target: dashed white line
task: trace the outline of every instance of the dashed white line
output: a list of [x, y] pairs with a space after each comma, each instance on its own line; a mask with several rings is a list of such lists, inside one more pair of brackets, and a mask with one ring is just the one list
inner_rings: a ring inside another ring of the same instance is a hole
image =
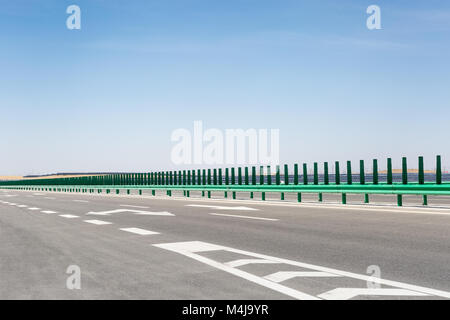
[[137, 234], [142, 235], [151, 235], [160, 234], [157, 232], [155, 232], [143, 229], [137, 228], [120, 228], [120, 230]]
[[105, 221], [99, 220], [95, 220], [95, 219], [93, 220], [84, 220], [84, 222], [85, 222], [97, 225], [106, 225], [111, 224], [113, 223]]
[[69, 218], [69, 219], [74, 218], [78, 218], [80, 217], [76, 215], [66, 214], [62, 214], [64, 215], [59, 215], [60, 217]]
[[40, 208], [34, 207], [30, 207], [32, 208], [28, 208], [28, 210], [36, 211], [37, 210], [42, 210]]
[[84, 200], [71, 200], [74, 202], [88, 203], [90, 201]]
[[232, 217], [248, 219], [262, 220], [269, 221], [279, 221], [279, 219], [267, 218], [258, 217], [246, 216], [239, 215], [223, 214], [213, 213], [209, 213], [210, 215], [221, 216]]
[[18, 205], [17, 207], [21, 208], [25, 208], [29, 206], [25, 205]]
[[40, 212], [42, 213], [51, 214], [58, 213], [56, 211], [46, 210], [42, 211]]

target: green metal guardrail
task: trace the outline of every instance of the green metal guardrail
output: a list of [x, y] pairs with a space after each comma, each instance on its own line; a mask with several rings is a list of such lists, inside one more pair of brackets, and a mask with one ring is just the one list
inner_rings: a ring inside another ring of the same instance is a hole
[[379, 182], [378, 160], [374, 159], [372, 165], [372, 181], [368, 182], [366, 178], [364, 161], [360, 160], [359, 181], [355, 182], [353, 178], [351, 162], [347, 160], [347, 181], [341, 181], [340, 163], [335, 161], [334, 182], [330, 181], [329, 167], [327, 161], [323, 165], [323, 181], [319, 181], [319, 170], [317, 162], [313, 164], [313, 178], [311, 183], [308, 178], [307, 164], [303, 164], [303, 172], [300, 176], [298, 164], [295, 163], [293, 176], [289, 175], [288, 166], [284, 165], [283, 175], [277, 165], [275, 169], [275, 181], [272, 181], [271, 166], [266, 166], [268, 174], [264, 175], [264, 167], [260, 166], [259, 174], [257, 176], [255, 166], [251, 167], [251, 175], [248, 167], [242, 168], [237, 168], [237, 177], [235, 168], [215, 169], [205, 169], [140, 173], [114, 174], [83, 177], [5, 181], [0, 182], [0, 188], [7, 189], [53, 191], [101, 193], [104, 189], [109, 194], [114, 189], [118, 195], [124, 188], [129, 195], [131, 189], [137, 189], [141, 195], [143, 189], [151, 189], [154, 196], [157, 190], [165, 190], [169, 197], [174, 190], [182, 190], [184, 195], [190, 197], [190, 191], [202, 191], [202, 196], [211, 197], [211, 192], [224, 192], [224, 197], [228, 197], [228, 192], [232, 192], [232, 198], [236, 199], [236, 192], [250, 192], [250, 198], [254, 198], [255, 191], [261, 193], [261, 199], [265, 200], [266, 193], [271, 192], [280, 193], [280, 197], [283, 201], [286, 193], [297, 193], [298, 202], [302, 201], [301, 193], [318, 193], [318, 201], [322, 201], [323, 193], [338, 193], [342, 195], [342, 203], [346, 204], [347, 194], [364, 194], [364, 202], [369, 203], [369, 194], [397, 194], [397, 205], [402, 206], [402, 196], [408, 194], [423, 195], [423, 205], [428, 205], [428, 195], [450, 195], [450, 182], [442, 182], [441, 157], [437, 155], [436, 162], [435, 182], [425, 182], [425, 175], [423, 157], [418, 158], [418, 181], [413, 183], [408, 182], [407, 159], [402, 157], [402, 166], [401, 181], [393, 182], [392, 160], [387, 158], [387, 173], [385, 182]]

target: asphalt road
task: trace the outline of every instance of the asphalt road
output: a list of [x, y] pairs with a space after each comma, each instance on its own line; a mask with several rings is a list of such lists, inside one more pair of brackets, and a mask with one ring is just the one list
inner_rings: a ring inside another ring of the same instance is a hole
[[[375, 196], [373, 205], [340, 205], [325, 194], [326, 203], [316, 204], [312, 195], [306, 203], [298, 204], [289, 199], [284, 202], [269, 202], [196, 198], [173, 198], [129, 195], [81, 194], [15, 191], [0, 191], [0, 299], [441, 299], [450, 298], [450, 201], [446, 198], [429, 199], [436, 207], [421, 208], [419, 199], [412, 197], [405, 200], [409, 207], [397, 208], [394, 197]], [[66, 282], [79, 273], [67, 273], [68, 267], [71, 272], [79, 267], [81, 289], [69, 289]], [[353, 201], [361, 203], [359, 195]], [[248, 198], [243, 193], [238, 198]]]

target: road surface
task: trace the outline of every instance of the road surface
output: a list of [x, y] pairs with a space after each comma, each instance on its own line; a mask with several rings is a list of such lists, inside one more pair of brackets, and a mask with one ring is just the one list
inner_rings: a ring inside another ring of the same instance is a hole
[[[286, 202], [211, 199], [156, 196], [85, 194], [1, 190], [0, 195], [0, 299], [446, 299], [450, 298], [450, 202], [444, 198], [430, 199], [437, 207], [423, 209], [418, 198], [403, 201], [410, 207], [396, 208], [394, 197], [375, 196], [373, 205], [341, 205], [336, 202], [296, 204], [288, 196]], [[68, 289], [67, 281], [73, 274], [74, 266], [79, 269], [80, 289]], [[335, 199], [325, 194], [324, 199]]]

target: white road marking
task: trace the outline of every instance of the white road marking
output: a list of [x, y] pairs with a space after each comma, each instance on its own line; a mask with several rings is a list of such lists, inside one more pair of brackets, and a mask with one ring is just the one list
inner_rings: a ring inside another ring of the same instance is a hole
[[39, 193], [33, 193], [33, 195], [41, 196], [45, 194]]
[[259, 259], [237, 259], [239, 260], [234, 260], [229, 262], [223, 263], [226, 265], [232, 267], [237, 267], [249, 264], [271, 264], [278, 263], [271, 260]]
[[249, 219], [261, 220], [272, 221], [279, 221], [279, 219], [267, 218], [258, 217], [246, 216], [239, 215], [223, 214], [213, 213], [209, 213], [210, 215], [221, 216], [233, 217]]
[[340, 275], [338, 275], [330, 273], [317, 271], [279, 271], [281, 272], [276, 272], [263, 277], [266, 279], [277, 283], [297, 277], [340, 277]]
[[85, 214], [90, 215], [95, 215], [108, 216], [114, 213], [120, 213], [127, 212], [138, 215], [147, 215], [166, 216], [174, 216], [174, 214], [164, 211], [166, 212], [154, 212], [137, 210], [125, 209], [117, 209], [115, 210], [104, 211], [98, 212], [89, 212]]
[[69, 218], [77, 218], [80, 216], [68, 214], [62, 214], [64, 215], [59, 215], [60, 217]]
[[221, 250], [264, 260], [270, 260], [281, 264], [285, 264], [311, 270], [334, 274], [335, 275], [364, 281], [365, 286], [367, 281], [410, 291], [414, 291], [422, 294], [431, 295], [447, 298], [450, 298], [450, 292], [428, 288], [385, 279], [372, 277], [368, 275], [349, 272], [286, 259], [246, 251], [199, 241], [190, 241], [186, 242], [169, 243], [155, 244], [154, 246], [175, 252], [211, 266], [218, 269], [232, 274], [292, 297], [299, 299], [320, 299], [320, 298], [301, 292], [280, 284], [238, 269], [228, 266], [227, 265], [205, 257], [198, 254], [200, 252]]
[[12, 206], [18, 205], [15, 203], [7, 203]]
[[234, 268], [197, 254], [194, 252], [199, 252], [219, 250], [223, 247], [198, 241], [194, 241], [190, 242], [158, 244], [153, 246], [176, 252], [211, 266], [218, 269], [229, 273], [255, 283], [292, 297], [301, 300], [318, 300], [319, 298], [313, 296], [273, 282], [244, 271]]
[[126, 205], [122, 204], [119, 206], [126, 207], [138, 208], [142, 208], [145, 209], [150, 207], [142, 206], [130, 205]]
[[38, 210], [42, 210], [40, 208], [34, 207], [30, 207], [32, 208], [28, 208], [28, 210], [34, 210], [32, 211]]
[[258, 211], [259, 209], [252, 208], [243, 206], [225, 206], [209, 205], [193, 204], [189, 204], [185, 206], [197, 207], [210, 208], [220, 210], [229, 210], [248, 211]]
[[21, 208], [25, 208], [29, 206], [25, 205], [18, 205], [17, 207]]
[[151, 235], [160, 234], [157, 232], [155, 232], [143, 229], [137, 228], [120, 228], [120, 230], [137, 234], [142, 235]]
[[74, 202], [87, 203], [90, 201], [84, 200], [71, 200]]
[[360, 295], [389, 296], [430, 296], [427, 294], [420, 292], [402, 289], [380, 288], [337, 288], [321, 294], [317, 296], [321, 298], [328, 300], [347, 300], [355, 297]]
[[56, 211], [46, 210], [40, 212], [43, 212], [41, 213], [51, 214], [58, 213]]
[[104, 225], [111, 224], [113, 223], [105, 221], [99, 220], [84, 220], [84, 222], [85, 222], [97, 225]]
[[46, 199], [53, 200], [56, 198], [50, 197], [43, 197]]

